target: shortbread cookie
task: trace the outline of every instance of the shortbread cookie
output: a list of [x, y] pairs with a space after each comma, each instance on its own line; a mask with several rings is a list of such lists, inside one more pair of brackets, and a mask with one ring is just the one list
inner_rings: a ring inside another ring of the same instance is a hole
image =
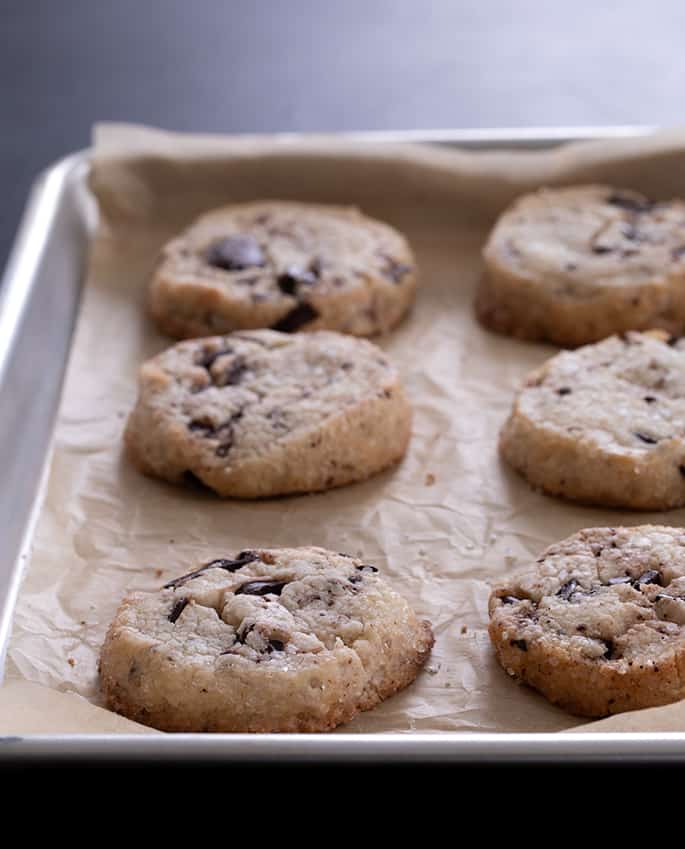
[[577, 350], [560, 353], [530, 375], [514, 403], [513, 410], [501, 433], [500, 447], [503, 458], [535, 487], [554, 495], [591, 504], [646, 510], [663, 510], [685, 505], [685, 338], [671, 337], [662, 330], [645, 333], [629, 332]]
[[199, 337], [241, 329], [268, 328], [284, 332], [329, 329], [361, 336], [383, 333], [398, 323], [414, 299], [416, 284], [415, 261], [406, 239], [389, 225], [367, 217], [354, 208], [287, 202], [265, 201], [224, 207], [207, 213], [164, 248], [149, 291], [149, 311], [163, 332], [178, 338]]
[[685, 698], [685, 531], [681, 528], [645, 526], [630, 528], [596, 528], [584, 530], [547, 549], [533, 565], [499, 584], [490, 596], [490, 633], [500, 664], [512, 676], [537, 689], [552, 702], [577, 715], [598, 716], [665, 704]]
[[130, 455], [143, 472], [175, 482], [198, 481], [223, 496], [250, 498], [325, 490], [364, 479], [398, 462], [405, 453], [411, 432], [411, 411], [397, 374], [382, 351], [370, 342], [331, 332], [290, 335], [265, 329], [179, 343], [143, 365], [141, 370], [139, 399], [126, 428], [126, 441]]
[[371, 708], [412, 682], [427, 658], [434, 640], [429, 622], [418, 620], [406, 601], [377, 576], [378, 569], [357, 559], [317, 548], [242, 551], [233, 559], [216, 559], [185, 576], [173, 580], [159, 593], [134, 593], [124, 600], [108, 632], [102, 651], [100, 669], [103, 690], [110, 708], [140, 722], [167, 731], [260, 732], [324, 732]]
[[491, 329], [525, 339], [547, 341], [569, 348], [602, 339], [614, 333], [658, 327], [673, 332], [685, 332], [685, 204], [679, 200], [655, 203], [634, 192], [594, 185], [581, 187], [545, 189], [518, 199], [499, 219], [484, 249], [485, 270], [476, 301], [477, 316]]

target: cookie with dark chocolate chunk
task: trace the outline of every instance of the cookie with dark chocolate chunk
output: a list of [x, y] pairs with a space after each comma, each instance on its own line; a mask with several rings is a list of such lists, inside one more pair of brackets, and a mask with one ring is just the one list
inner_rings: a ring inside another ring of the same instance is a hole
[[143, 472], [177, 483], [191, 481], [223, 496], [253, 498], [323, 490], [362, 480], [400, 461], [406, 451], [411, 431], [411, 410], [396, 372], [382, 350], [368, 341], [329, 331], [290, 335], [269, 330], [255, 330], [179, 343], [142, 365], [138, 403], [130, 416], [124, 436], [130, 457]]
[[685, 339], [673, 341], [665, 331], [630, 332], [572, 351], [562, 352], [530, 375], [515, 398], [513, 410], [501, 433], [500, 446], [502, 457], [534, 486], [550, 494], [585, 503], [642, 510], [662, 510], [685, 506]]
[[109, 708], [160, 730], [194, 732], [325, 732], [378, 704], [416, 679], [434, 644], [431, 627], [371, 568], [358, 559], [312, 548], [255, 550], [212, 560], [175, 579], [157, 593], [133, 593], [124, 599], [110, 627], [101, 653], [100, 672], [103, 691]]
[[405, 237], [386, 223], [367, 217], [354, 208], [287, 202], [265, 201], [229, 206], [210, 211], [165, 246], [149, 289], [149, 312], [162, 331], [176, 338], [191, 338], [242, 329], [267, 328], [288, 332], [329, 329], [365, 337], [385, 332], [398, 323], [413, 302], [417, 281], [416, 263]]
[[477, 317], [486, 327], [505, 334], [536, 341], [549, 341], [564, 347], [574, 347], [602, 339], [614, 333], [655, 327], [682, 333], [685, 328], [685, 202], [678, 200], [655, 202], [636, 192], [598, 185], [543, 189], [518, 199], [499, 218], [483, 250], [485, 268], [479, 286], [476, 302]]
[[549, 547], [536, 562], [493, 587], [489, 602], [490, 621], [489, 632], [501, 665], [510, 676], [540, 691], [547, 699], [575, 715], [594, 717], [665, 704], [685, 699], [685, 531], [681, 527], [642, 526], [629, 528], [590, 528]]

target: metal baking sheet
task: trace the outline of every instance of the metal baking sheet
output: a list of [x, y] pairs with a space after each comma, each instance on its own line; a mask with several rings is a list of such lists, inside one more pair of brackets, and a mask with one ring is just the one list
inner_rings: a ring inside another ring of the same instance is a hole
[[[79, 304], [88, 246], [97, 225], [97, 208], [86, 187], [90, 156], [87, 150], [61, 160], [40, 176], [32, 190], [0, 290], [0, 463], [5, 473], [0, 498], [0, 656], [3, 666], [16, 598], [32, 530], [39, 510], [55, 420]], [[78, 759], [174, 760], [180, 757], [216, 761], [330, 761], [533, 762], [685, 762], [685, 734], [590, 733], [580, 734], [491, 734], [466, 732], [425, 734], [245, 735], [39, 735], [0, 738], [0, 759]], [[514, 129], [389, 133], [354, 133], [341, 136], [355, 141], [428, 143], [468, 149], [545, 149], [575, 140], [643, 137], [655, 131], [649, 127]], [[285, 134], [273, 138], [295, 142], [300, 136]]]

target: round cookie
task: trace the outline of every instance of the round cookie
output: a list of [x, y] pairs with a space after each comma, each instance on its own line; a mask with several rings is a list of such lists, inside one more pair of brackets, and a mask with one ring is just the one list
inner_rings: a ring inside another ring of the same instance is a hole
[[566, 347], [573, 347], [602, 339], [614, 333], [658, 327], [673, 332], [685, 332], [685, 205], [682, 201], [652, 202], [635, 192], [596, 185], [579, 187], [543, 189], [518, 199], [498, 220], [483, 250], [485, 266], [476, 301], [476, 315], [487, 328], [524, 339], [550, 342]]
[[327, 331], [290, 335], [268, 330], [257, 330], [179, 343], [141, 366], [139, 399], [129, 418], [124, 438], [131, 457], [143, 472], [175, 482], [199, 482], [223, 496], [252, 498], [329, 489], [366, 478], [398, 462], [405, 453], [411, 433], [411, 410], [396, 372], [382, 351], [368, 341]]
[[241, 329], [268, 328], [283, 332], [329, 329], [363, 337], [384, 332], [398, 323], [414, 300], [416, 285], [415, 261], [406, 239], [389, 225], [362, 215], [357, 209], [292, 202], [264, 201], [228, 206], [208, 212], [165, 247], [149, 288], [149, 312], [163, 333], [179, 338], [199, 337]]
[[511, 415], [501, 431], [499, 448], [504, 459], [533, 485], [551, 494], [590, 504], [644, 510], [661, 510], [685, 506], [685, 338], [671, 337], [662, 330], [645, 333], [630, 332], [573, 351], [561, 352], [530, 375], [515, 400]]
[[418, 620], [406, 601], [377, 576], [377, 569], [355, 558], [317, 548], [242, 551], [233, 559], [217, 559], [166, 585], [159, 593], [133, 593], [123, 601], [107, 634], [100, 660], [101, 684], [109, 707], [134, 720], [167, 731], [258, 732], [324, 732], [371, 708], [412, 682], [427, 658], [434, 640], [429, 622]]
[[489, 632], [500, 663], [508, 674], [540, 691], [548, 700], [577, 715], [594, 717], [670, 703], [685, 698], [685, 531], [681, 528], [646, 526], [630, 528], [588, 528], [547, 549], [535, 563], [494, 587], [489, 602], [490, 621]]

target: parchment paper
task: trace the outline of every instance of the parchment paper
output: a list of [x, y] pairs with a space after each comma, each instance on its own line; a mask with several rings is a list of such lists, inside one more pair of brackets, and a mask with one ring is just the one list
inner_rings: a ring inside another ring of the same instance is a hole
[[[534, 492], [497, 459], [497, 437], [517, 386], [527, 372], [553, 354], [555, 349], [492, 335], [474, 321], [471, 305], [480, 268], [479, 250], [496, 215], [514, 196], [542, 184], [604, 181], [641, 190], [657, 198], [685, 193], [685, 133], [673, 132], [645, 140], [586, 143], [544, 153], [457, 153], [446, 149], [368, 145], [322, 137], [305, 140], [182, 136], [135, 127], [108, 125], [97, 128], [91, 186], [99, 202], [101, 216], [56, 432], [46, 496], [16, 611], [6, 670], [8, 684], [0, 693], [0, 732], [22, 730], [17, 701], [45, 719], [44, 731], [63, 729], [72, 705], [101, 704], [96, 670], [99, 647], [122, 596], [132, 589], [153, 590], [202, 561], [229, 556], [242, 548], [311, 545], [362, 554], [433, 623], [437, 641], [430, 662], [413, 686], [339, 730], [351, 732], [416, 731], [556, 731], [577, 727], [581, 721], [548, 704], [540, 695], [513, 683], [497, 665], [487, 634], [488, 582], [537, 554], [549, 544], [584, 527], [652, 522], [682, 525], [685, 513], [641, 514], [577, 507]], [[225, 202], [274, 197], [352, 204], [403, 229], [415, 249], [422, 273], [415, 311], [398, 329], [379, 341], [397, 363], [416, 413], [409, 455], [399, 468], [363, 483], [324, 494], [258, 502], [225, 501], [143, 477], [122, 457], [121, 432], [137, 393], [136, 376], [140, 362], [171, 344], [154, 330], [143, 310], [146, 283], [161, 245], [202, 211]], [[684, 705], [611, 719], [611, 730], [685, 730]], [[94, 707], [82, 726], [87, 732], [141, 729]], [[16, 689], [22, 678], [45, 686]]]

